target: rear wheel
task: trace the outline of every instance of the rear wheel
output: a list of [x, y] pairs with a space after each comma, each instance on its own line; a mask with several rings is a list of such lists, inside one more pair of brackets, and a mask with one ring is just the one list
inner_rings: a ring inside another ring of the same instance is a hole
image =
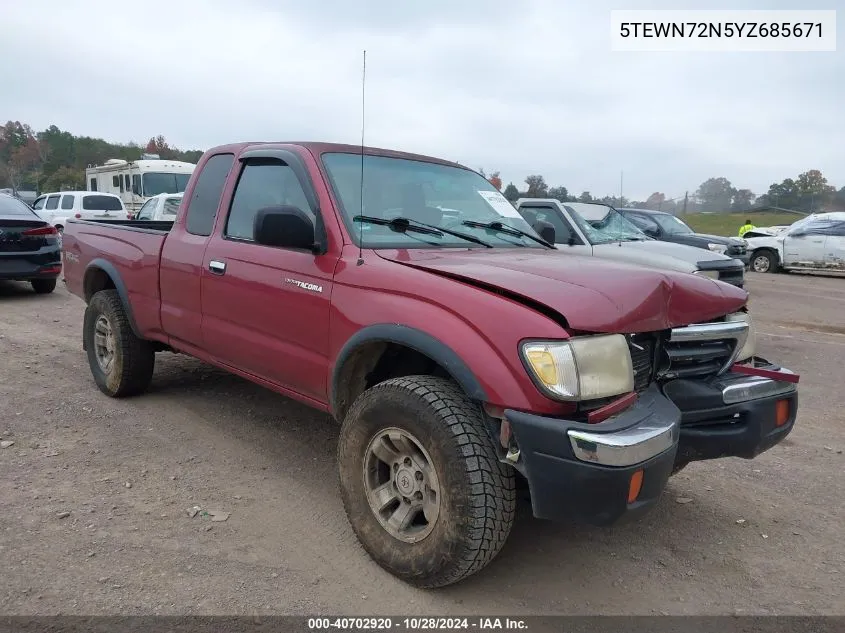
[[778, 264], [778, 259], [774, 252], [770, 250], [761, 250], [753, 253], [752, 255], [750, 267], [754, 272], [763, 273], [773, 273], [777, 272]]
[[341, 493], [346, 513], [355, 533], [369, 555], [386, 570], [414, 586], [429, 588], [450, 585], [482, 569], [498, 554], [510, 531], [515, 513], [515, 478], [512, 470], [500, 462], [484, 427], [485, 421], [481, 410], [452, 381], [428, 376], [413, 376], [388, 380], [364, 392], [354, 403], [343, 422], [338, 449], [338, 463]]
[[146, 390], [152, 378], [155, 357], [153, 347], [150, 342], [136, 336], [132, 330], [124, 307], [116, 290], [104, 290], [95, 294], [86, 308], [84, 319], [83, 334], [85, 346], [91, 371], [98, 388], [104, 393], [112, 397], [124, 397], [138, 394]]
[[47, 294], [52, 293], [55, 289], [58, 281], [55, 279], [37, 279], [29, 281], [35, 293], [40, 294]]

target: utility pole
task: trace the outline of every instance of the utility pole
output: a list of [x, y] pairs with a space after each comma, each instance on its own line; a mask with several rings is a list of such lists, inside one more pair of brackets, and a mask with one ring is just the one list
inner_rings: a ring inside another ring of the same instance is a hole
[[619, 206], [621, 207], [623, 204], [623, 187], [624, 171], [620, 170], [620, 191]]
[[686, 215], [687, 211], [688, 196], [688, 192], [689, 191], [685, 192], [683, 207], [683, 212], [682, 210], [683, 215]]

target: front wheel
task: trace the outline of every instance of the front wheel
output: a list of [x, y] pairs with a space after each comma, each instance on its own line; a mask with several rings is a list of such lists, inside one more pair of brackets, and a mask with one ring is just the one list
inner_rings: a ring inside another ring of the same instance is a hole
[[116, 290], [103, 290], [93, 296], [85, 311], [83, 329], [84, 342], [91, 371], [98, 388], [109, 397], [124, 397], [138, 394], [146, 390], [152, 378], [155, 356], [154, 350], [150, 342], [136, 336], [132, 330], [126, 311]]
[[417, 587], [430, 588], [453, 584], [485, 567], [501, 549], [513, 524], [516, 502], [514, 473], [499, 461], [485, 428], [482, 410], [451, 381], [429, 376], [413, 376], [388, 380], [369, 389], [356, 400], [343, 421], [338, 448], [338, 463], [341, 493], [346, 514], [360, 542], [375, 562], [397, 577]]
[[763, 273], [773, 273], [777, 271], [778, 265], [778, 257], [771, 251], [767, 250], [764, 250], [753, 253], [750, 266], [754, 272]]

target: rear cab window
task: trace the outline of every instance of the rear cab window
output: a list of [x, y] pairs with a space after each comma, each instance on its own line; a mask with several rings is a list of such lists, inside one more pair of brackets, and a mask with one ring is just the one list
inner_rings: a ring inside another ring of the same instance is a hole
[[209, 236], [213, 230], [215, 219], [225, 184], [234, 161], [234, 154], [227, 153], [213, 155], [205, 162], [194, 186], [189, 202], [186, 219], [186, 231], [192, 235]]

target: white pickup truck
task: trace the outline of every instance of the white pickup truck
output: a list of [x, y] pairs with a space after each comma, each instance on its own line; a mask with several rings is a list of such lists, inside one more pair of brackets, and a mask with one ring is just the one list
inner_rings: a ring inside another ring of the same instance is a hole
[[137, 220], [162, 221], [173, 221], [176, 217], [178, 209], [182, 201], [183, 193], [163, 193], [150, 197], [139, 210], [135, 218]]
[[811, 215], [795, 222], [787, 229], [768, 236], [746, 237], [748, 250], [751, 254], [750, 263], [751, 270], [762, 273], [774, 273], [780, 270], [814, 272], [845, 272], [845, 212], [832, 212]]
[[706, 276], [742, 288], [744, 284], [745, 265], [742, 261], [717, 253], [686, 245], [655, 240], [647, 236], [617, 211], [608, 205], [593, 203], [561, 202], [556, 199], [522, 198], [516, 201], [517, 210], [526, 221], [539, 232], [538, 226], [543, 223], [551, 224], [555, 231], [555, 243], [559, 250], [581, 255], [590, 255], [662, 270], [684, 272]]

